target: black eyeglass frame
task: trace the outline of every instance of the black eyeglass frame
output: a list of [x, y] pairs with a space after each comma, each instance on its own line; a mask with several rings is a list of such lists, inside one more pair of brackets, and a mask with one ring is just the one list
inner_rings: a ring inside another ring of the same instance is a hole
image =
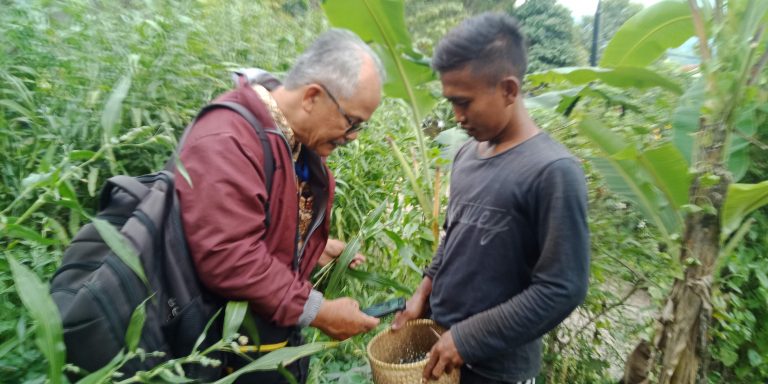
[[321, 83], [317, 83], [325, 92], [337, 107], [339, 112], [345, 119], [349, 125], [349, 127], [344, 134], [347, 135], [358, 132], [362, 130], [367, 127], [367, 124], [363, 121], [354, 122], [353, 118], [348, 115], [341, 106], [340, 104], [333, 94], [329, 91], [327, 87]]

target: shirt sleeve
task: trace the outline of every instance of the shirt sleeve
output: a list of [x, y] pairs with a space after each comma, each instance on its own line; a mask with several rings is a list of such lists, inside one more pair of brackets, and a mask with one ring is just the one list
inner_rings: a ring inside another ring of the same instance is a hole
[[[177, 191], [180, 201], [183, 224], [194, 263], [203, 284], [213, 292], [228, 299], [250, 301], [253, 311], [283, 327], [297, 324], [311, 290], [311, 283], [302, 279], [287, 265], [276, 260], [270, 253], [264, 238], [267, 229], [265, 223], [265, 203], [268, 197], [265, 186], [264, 171], [261, 164], [262, 151], [259, 143], [248, 147], [243, 138], [238, 136], [236, 128], [234, 133], [219, 132], [193, 138], [185, 144], [180, 158], [191, 180], [191, 185], [183, 177], [177, 177]], [[246, 124], [243, 122], [231, 121], [225, 117], [214, 120], [216, 124]], [[248, 125], [240, 128], [251, 129]], [[204, 124], [204, 119], [197, 124]]]
[[477, 361], [528, 343], [542, 336], [561, 322], [584, 300], [587, 291], [589, 272], [589, 236], [587, 218], [586, 187], [583, 171], [575, 159], [567, 158], [558, 160], [549, 165], [538, 179], [532, 191], [538, 243], [541, 254], [533, 268], [530, 286], [504, 303], [480, 313], [454, 325], [451, 329], [458, 351], [466, 362]]

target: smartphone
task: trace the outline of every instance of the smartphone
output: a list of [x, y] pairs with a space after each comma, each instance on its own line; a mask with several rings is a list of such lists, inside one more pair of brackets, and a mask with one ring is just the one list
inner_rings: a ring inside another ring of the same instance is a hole
[[406, 307], [406, 301], [404, 297], [399, 297], [377, 304], [373, 305], [362, 310], [365, 313], [370, 316], [380, 318], [385, 316], [405, 309]]

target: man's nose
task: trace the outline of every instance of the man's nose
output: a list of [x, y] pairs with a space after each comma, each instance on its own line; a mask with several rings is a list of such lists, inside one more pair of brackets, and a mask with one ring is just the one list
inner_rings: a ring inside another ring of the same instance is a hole
[[453, 110], [456, 122], [460, 124], [463, 124], [465, 121], [466, 117], [464, 113], [459, 108], [455, 107], [454, 106]]

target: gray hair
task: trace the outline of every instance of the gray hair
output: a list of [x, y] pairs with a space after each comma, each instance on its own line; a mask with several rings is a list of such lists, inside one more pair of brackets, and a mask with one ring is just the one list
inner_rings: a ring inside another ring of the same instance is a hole
[[295, 89], [311, 83], [320, 83], [329, 89], [335, 96], [347, 99], [353, 96], [357, 89], [359, 77], [364, 55], [369, 56], [374, 62], [382, 85], [386, 79], [386, 73], [380, 59], [372, 49], [355, 34], [350, 31], [342, 29], [330, 29], [319, 36], [298, 58], [284, 81], [284, 86], [288, 89]]

